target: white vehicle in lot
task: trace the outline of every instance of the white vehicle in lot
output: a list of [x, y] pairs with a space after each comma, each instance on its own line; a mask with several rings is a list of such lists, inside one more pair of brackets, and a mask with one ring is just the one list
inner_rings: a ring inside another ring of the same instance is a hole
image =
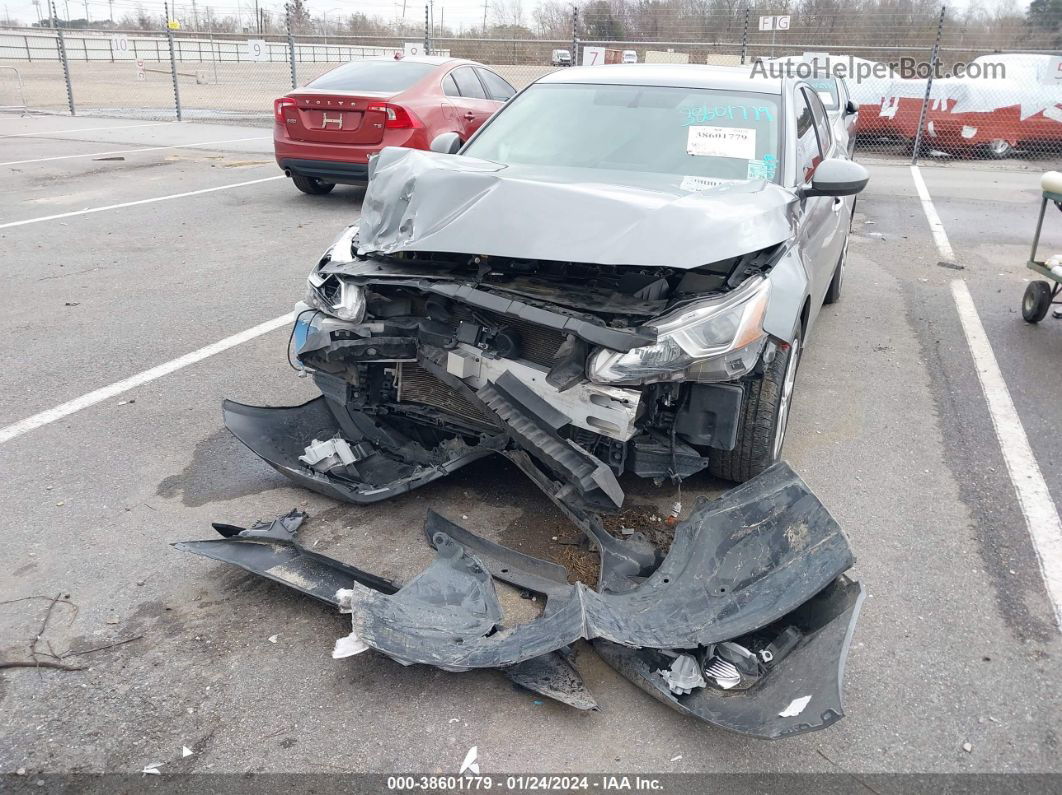
[[636, 50], [624, 50], [622, 57], [622, 63], [627, 64], [633, 64], [638, 63], [638, 56]]
[[553, 49], [551, 56], [551, 66], [572, 66], [572, 57], [570, 51], [563, 49]]

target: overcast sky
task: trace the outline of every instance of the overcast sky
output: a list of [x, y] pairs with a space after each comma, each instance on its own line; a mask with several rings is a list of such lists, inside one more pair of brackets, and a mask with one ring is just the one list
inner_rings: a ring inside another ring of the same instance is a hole
[[[391, 18], [402, 15], [403, 3], [390, 0], [307, 0], [308, 7], [316, 19], [324, 12], [329, 18], [359, 12], [372, 16]], [[484, 0], [435, 0], [435, 16], [437, 24], [444, 21], [452, 29], [478, 27], [482, 24]], [[108, 19], [111, 5], [107, 0], [55, 0], [59, 18], [67, 17], [66, 7], [71, 18], [85, 18], [87, 9], [90, 19]], [[245, 18], [253, 18], [254, 0], [221, 0], [211, 3], [204, 0], [196, 0], [200, 12], [209, 4], [219, 16], [236, 15], [238, 10]], [[32, 0], [0, 0], [4, 15], [27, 24], [39, 19]], [[134, 13], [138, 4], [147, 12], [162, 17], [163, 0], [145, 0], [139, 4], [134, 0], [112, 0], [114, 17], [117, 22], [125, 13]], [[1013, 5], [1024, 11], [1029, 3], [1023, 0], [951, 0], [949, 7], [964, 9], [974, 4], [993, 9], [1000, 5]], [[424, 0], [407, 0], [406, 18], [411, 21], [422, 20]], [[178, 15], [191, 18], [192, 0], [175, 0]], [[282, 0], [259, 0], [262, 7], [275, 13], [284, 7]], [[537, 0], [522, 0], [525, 22], [529, 23]], [[47, 16], [46, 5], [49, 0], [40, 0], [41, 16]]]

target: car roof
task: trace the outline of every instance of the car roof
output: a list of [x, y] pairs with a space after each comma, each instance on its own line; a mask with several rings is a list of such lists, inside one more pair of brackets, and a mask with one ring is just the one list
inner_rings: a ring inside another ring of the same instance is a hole
[[751, 75], [751, 66], [734, 67], [692, 64], [644, 64], [618, 64], [569, 68], [551, 73], [539, 79], [537, 83], [562, 84], [605, 84], [667, 86], [689, 88], [705, 88], [773, 94], [781, 94], [787, 79], [756, 76]]

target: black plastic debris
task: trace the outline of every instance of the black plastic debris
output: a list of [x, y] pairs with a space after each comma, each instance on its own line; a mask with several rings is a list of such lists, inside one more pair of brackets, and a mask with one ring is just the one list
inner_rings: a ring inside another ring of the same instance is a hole
[[[824, 728], [843, 716], [842, 691], [844, 665], [862, 598], [862, 586], [843, 575], [855, 562], [842, 530], [800, 478], [783, 462], [714, 501], [699, 500], [691, 516], [679, 524], [670, 551], [659, 561], [644, 556], [644, 539], [635, 539], [629, 555], [618, 538], [599, 546], [603, 565], [597, 590], [568, 582], [566, 569], [486, 540], [430, 511], [425, 533], [438, 554], [427, 568], [403, 586], [306, 550], [293, 537], [304, 515], [294, 513], [246, 529], [214, 525], [225, 538], [176, 544], [181, 549], [228, 562], [336, 605], [336, 591], [342, 588], [358, 640], [404, 664], [427, 664], [452, 671], [495, 667], [526, 688], [582, 709], [594, 708], [594, 701], [568, 657], [573, 643], [586, 638], [615, 670], [672, 708], [734, 732], [771, 739]], [[544, 598], [542, 615], [526, 623], [507, 625], [495, 587], [496, 580]]]

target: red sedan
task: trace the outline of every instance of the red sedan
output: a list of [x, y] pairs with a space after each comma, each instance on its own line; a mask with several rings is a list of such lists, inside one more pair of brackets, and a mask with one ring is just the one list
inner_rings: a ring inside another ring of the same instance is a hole
[[420, 57], [367, 59], [343, 64], [275, 101], [274, 145], [277, 163], [301, 191], [310, 194], [327, 194], [337, 183], [366, 184], [369, 157], [388, 146], [428, 149], [433, 137], [446, 132], [456, 132], [463, 142], [517, 91], [490, 68], [468, 60], [426, 56]]

